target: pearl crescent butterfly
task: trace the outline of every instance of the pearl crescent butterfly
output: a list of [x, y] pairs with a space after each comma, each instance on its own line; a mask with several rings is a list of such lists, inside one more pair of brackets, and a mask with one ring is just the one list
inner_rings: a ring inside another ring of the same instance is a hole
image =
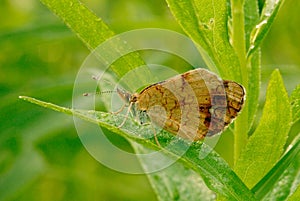
[[[175, 135], [194, 141], [200, 140], [207, 136], [212, 136], [223, 131], [237, 116], [244, 104], [245, 98], [245, 90], [243, 86], [233, 81], [224, 80], [220, 79], [217, 75], [205, 69], [198, 68], [151, 85], [142, 90], [141, 92], [132, 94], [121, 89], [117, 89], [118, 94], [129, 104], [127, 114], [131, 111], [135, 115], [137, 115], [142, 124], [145, 115], [149, 118], [151, 122]], [[121, 125], [126, 121], [126, 118]]]

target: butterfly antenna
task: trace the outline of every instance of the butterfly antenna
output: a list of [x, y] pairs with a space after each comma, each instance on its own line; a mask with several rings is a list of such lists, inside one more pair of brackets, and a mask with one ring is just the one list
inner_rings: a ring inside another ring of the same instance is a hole
[[108, 91], [102, 91], [101, 93], [101, 91], [89, 93], [83, 93], [83, 96], [100, 95], [105, 94], [116, 93], [118, 92], [114, 90], [110, 90]]

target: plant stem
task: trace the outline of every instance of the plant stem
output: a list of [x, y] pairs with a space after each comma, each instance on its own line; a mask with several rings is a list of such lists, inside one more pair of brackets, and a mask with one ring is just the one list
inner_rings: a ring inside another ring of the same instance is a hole
[[[247, 63], [246, 50], [244, 22], [244, 0], [231, 0], [232, 18], [232, 25], [233, 29], [232, 36], [232, 43], [240, 62], [240, 70], [241, 78], [237, 81], [240, 81], [247, 90], [248, 86], [248, 78]], [[248, 105], [246, 101], [244, 108], [242, 112], [238, 118], [235, 123], [235, 128], [234, 132], [235, 136], [234, 147], [234, 164], [238, 160], [240, 153], [245, 146], [247, 142], [248, 120]]]

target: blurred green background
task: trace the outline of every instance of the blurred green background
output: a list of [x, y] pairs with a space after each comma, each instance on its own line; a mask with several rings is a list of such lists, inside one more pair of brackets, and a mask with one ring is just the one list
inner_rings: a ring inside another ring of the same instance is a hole
[[[0, 200], [157, 200], [145, 175], [130, 175], [116, 172], [100, 164], [89, 155], [81, 143], [74, 127], [72, 117], [45, 109], [18, 99], [19, 95], [31, 96], [67, 107], [71, 107], [72, 88], [77, 72], [89, 51], [79, 39], [55, 16], [37, 0], [0, 0], [0, 7], [0, 104]], [[300, 12], [300, 1], [296, 0], [286, 1], [262, 47], [262, 81], [261, 102], [263, 103], [265, 88], [269, 76], [273, 69], [280, 68], [289, 94], [299, 82], [300, 78], [300, 31], [299, 26]], [[154, 27], [171, 29], [179, 32], [183, 32], [170, 13], [165, 2], [160, 0], [147, 1], [143, 0], [82, 0], [85, 4], [107, 23], [117, 34], [132, 29]], [[225, 134], [217, 148], [218, 152], [231, 164], [232, 149], [225, 145], [232, 142], [233, 136]], [[299, 132], [298, 128], [294, 127], [292, 133]], [[172, 65], [176, 66], [175, 61]]]

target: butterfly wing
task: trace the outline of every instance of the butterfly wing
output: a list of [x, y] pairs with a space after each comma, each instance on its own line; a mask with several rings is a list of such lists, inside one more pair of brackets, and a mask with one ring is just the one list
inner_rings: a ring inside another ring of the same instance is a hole
[[224, 129], [225, 124], [224, 122], [227, 102], [223, 82], [218, 76], [204, 69], [196, 69], [174, 77], [167, 80], [150, 86], [144, 89], [139, 95], [136, 103], [139, 110], [146, 111], [153, 123], [176, 135], [193, 140], [197, 140], [201, 139], [207, 135], [213, 135], [220, 132]]

